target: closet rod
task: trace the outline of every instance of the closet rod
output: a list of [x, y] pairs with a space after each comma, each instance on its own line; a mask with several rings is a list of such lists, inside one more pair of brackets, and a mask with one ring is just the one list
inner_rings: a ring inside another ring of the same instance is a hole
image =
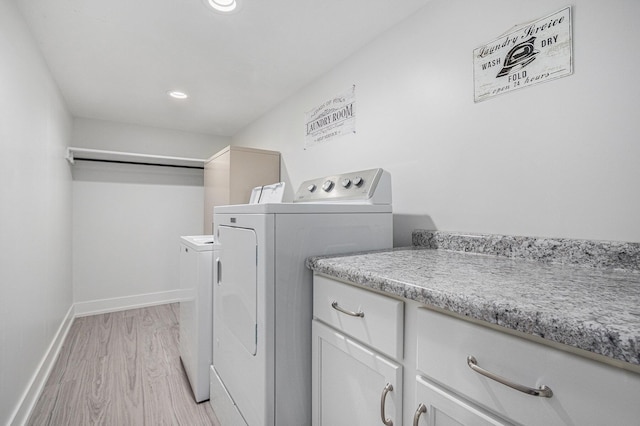
[[194, 169], [198, 169], [203, 170], [205, 166], [191, 166], [171, 164], [166, 164], [146, 162], [126, 161], [115, 160], [95, 159], [83, 158], [79, 157], [75, 157], [73, 161], [80, 161], [99, 162], [104, 163], [127, 164], [140, 165], [153, 166], [170, 167], [177, 168]]
[[114, 151], [99, 150], [73, 147], [68, 147], [66, 159], [73, 165], [77, 160], [103, 162], [146, 165], [176, 167], [182, 168], [203, 169], [204, 163], [208, 160], [202, 159], [155, 155]]

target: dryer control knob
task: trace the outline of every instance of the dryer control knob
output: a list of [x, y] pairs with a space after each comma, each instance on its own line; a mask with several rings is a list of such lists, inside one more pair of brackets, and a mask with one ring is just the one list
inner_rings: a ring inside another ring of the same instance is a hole
[[351, 184], [351, 180], [349, 178], [345, 178], [341, 181], [341, 185], [345, 188], [349, 188]]
[[328, 181], [325, 181], [322, 187], [322, 189], [326, 192], [328, 192], [332, 190], [334, 185], [334, 182], [330, 180], [326, 180]]
[[315, 184], [312, 184], [308, 186], [307, 189], [310, 192], [314, 192], [316, 189], [317, 188]]
[[353, 184], [358, 187], [360, 187], [364, 182], [364, 181], [361, 177], [357, 176], [353, 179]]

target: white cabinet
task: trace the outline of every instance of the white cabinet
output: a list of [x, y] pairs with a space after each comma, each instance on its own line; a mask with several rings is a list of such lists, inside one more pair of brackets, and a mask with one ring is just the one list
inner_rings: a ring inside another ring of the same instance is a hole
[[477, 407], [432, 383], [422, 376], [416, 376], [416, 400], [421, 402], [415, 405], [416, 411], [413, 417], [413, 426], [463, 426], [467, 425], [480, 426], [502, 426], [511, 424], [505, 422]]
[[313, 324], [313, 399], [312, 422], [313, 426], [359, 426], [384, 425], [383, 417], [387, 425], [402, 425], [402, 369], [401, 365], [314, 319]]
[[[519, 337], [424, 308], [417, 308], [417, 352], [416, 367], [419, 373], [454, 394], [492, 413], [516, 424], [533, 425], [640, 425], [640, 375], [566, 352]], [[546, 387], [552, 391], [550, 397], [530, 395], [525, 390], [533, 392]], [[468, 357], [473, 357], [474, 364], [484, 371], [477, 371], [471, 368]], [[522, 387], [517, 390], [499, 381]], [[487, 377], [487, 373], [500, 377]]]
[[[475, 322], [428, 308], [414, 300], [400, 299], [315, 274], [314, 282], [313, 367], [313, 425], [367, 425], [383, 425], [380, 410], [382, 391], [388, 382], [394, 386], [384, 402], [385, 416], [397, 426], [403, 423], [418, 426], [534, 425], [565, 426], [640, 425], [640, 374], [542, 343], [522, 334]], [[550, 397], [530, 395], [545, 388], [551, 389]]]
[[312, 329], [312, 425], [317, 426], [371, 426], [376, 425], [401, 426], [403, 411], [403, 368], [398, 360], [402, 358], [403, 336], [403, 302], [388, 297], [322, 277], [314, 276], [314, 317]]
[[279, 152], [239, 147], [229, 146], [215, 154], [204, 163], [204, 184], [205, 196], [204, 219], [204, 234], [212, 234], [213, 207], [217, 206], [249, 203], [252, 188], [280, 182], [280, 156]]

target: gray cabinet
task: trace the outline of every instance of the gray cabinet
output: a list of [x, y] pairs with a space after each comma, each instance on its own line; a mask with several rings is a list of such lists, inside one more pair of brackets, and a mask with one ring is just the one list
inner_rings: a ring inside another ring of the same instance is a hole
[[242, 147], [229, 146], [210, 157], [204, 164], [204, 234], [212, 234], [213, 210], [215, 206], [249, 203], [252, 188], [280, 182], [280, 156], [279, 152]]

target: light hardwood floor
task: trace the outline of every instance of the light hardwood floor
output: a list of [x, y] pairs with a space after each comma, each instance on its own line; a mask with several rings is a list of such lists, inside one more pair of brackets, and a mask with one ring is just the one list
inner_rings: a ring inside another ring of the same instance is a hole
[[187, 426], [206, 425], [220, 426], [208, 402], [196, 404], [179, 358], [179, 304], [168, 304], [132, 310], [78, 318], [73, 323], [49, 378], [29, 420], [28, 425], [183, 425]]

